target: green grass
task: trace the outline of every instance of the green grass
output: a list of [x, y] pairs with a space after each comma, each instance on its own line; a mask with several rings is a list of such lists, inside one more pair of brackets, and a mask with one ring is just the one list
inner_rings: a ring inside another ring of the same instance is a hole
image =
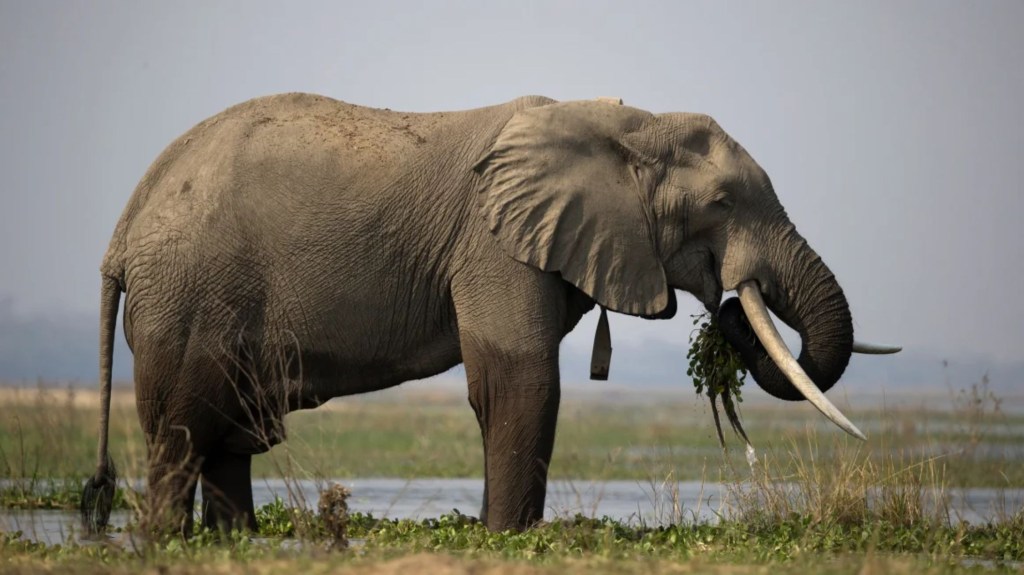
[[[399, 571], [464, 573], [583, 572], [742, 572], [889, 573], [910, 572], [959, 573], [982, 561], [988, 570], [1012, 571], [1024, 557], [1023, 518], [1011, 524], [970, 527], [902, 526], [879, 520], [855, 525], [826, 524], [801, 515], [770, 526], [729, 521], [716, 524], [678, 525], [656, 528], [629, 526], [612, 520], [577, 517], [550, 522], [523, 533], [491, 533], [473, 519], [454, 513], [423, 521], [378, 520], [358, 513], [350, 519], [349, 534], [360, 542], [346, 551], [330, 551], [326, 541], [313, 537], [303, 539], [300, 547], [290, 544], [271, 529], [260, 542], [236, 533], [225, 538], [206, 531], [188, 542], [175, 539], [154, 543], [120, 534], [125, 546], [47, 546], [18, 540], [14, 535], [0, 536], [0, 571], [7, 565], [23, 572], [56, 570], [79, 573], [118, 572], [150, 570], [183, 572], [215, 571], [229, 573], [327, 572], [343, 568], [370, 573]], [[270, 511], [260, 509], [262, 527], [287, 525], [292, 511], [278, 505]]]
[[[741, 405], [744, 423], [762, 457], [774, 457], [777, 476], [783, 479], [797, 472], [801, 461], [813, 456], [824, 467], [855, 455], [866, 463], [883, 464], [887, 459], [926, 460], [940, 472], [945, 487], [1024, 487], [1024, 460], [1017, 451], [1024, 442], [1024, 417], [1003, 414], [998, 401], [982, 384], [954, 397], [949, 410], [863, 410], [850, 412], [852, 419], [870, 432], [866, 445], [823, 426], [821, 415], [806, 406], [790, 404]], [[289, 440], [254, 460], [254, 477], [327, 478], [382, 477], [481, 477], [483, 464], [479, 431], [471, 409], [463, 398], [434, 394], [408, 397], [388, 393], [342, 399], [328, 408], [296, 412], [285, 417]], [[734, 449], [723, 457], [706, 403], [683, 389], [675, 401], [625, 405], [578, 400], [563, 400], [550, 476], [555, 479], [612, 480], [728, 480], [747, 469], [740, 440], [726, 436]], [[73, 508], [77, 503], [78, 485], [94, 468], [98, 408], [62, 390], [44, 390], [16, 401], [0, 402], [0, 478], [9, 481], [0, 491], [0, 507]], [[145, 477], [145, 447], [131, 398], [115, 402], [111, 422], [111, 451], [123, 477]], [[827, 441], [807, 441], [816, 434]]]

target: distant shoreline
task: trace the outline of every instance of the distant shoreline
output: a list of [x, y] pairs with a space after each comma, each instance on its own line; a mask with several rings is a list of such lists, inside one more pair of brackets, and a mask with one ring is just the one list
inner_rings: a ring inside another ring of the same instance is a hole
[[[652, 404], [678, 404], [681, 409], [707, 407], [707, 397], [697, 397], [691, 387], [682, 385], [642, 386], [604, 382], [568, 382], [562, 384], [562, 406], [566, 407], [581, 402], [643, 407]], [[408, 382], [387, 390], [333, 399], [317, 409], [345, 409], [345, 403], [360, 402], [448, 404], [466, 402], [466, 383], [460, 378], [433, 378], [428, 380]], [[952, 409], [954, 397], [960, 390], [945, 390], [937, 387], [924, 392], [899, 391], [890, 393], [870, 392], [854, 396], [854, 390], [838, 388], [829, 393], [829, 398], [842, 409], [866, 410], [887, 409], [906, 411], [923, 409], [944, 411]], [[99, 385], [88, 386], [81, 381], [44, 381], [30, 382], [0, 382], [0, 403], [31, 405], [43, 400], [70, 404], [77, 408], [97, 408], [99, 404]], [[775, 400], [759, 390], [751, 389], [740, 406], [759, 409], [784, 408], [803, 404]], [[134, 407], [134, 390], [130, 382], [117, 381], [112, 388], [112, 405], [116, 407]], [[1001, 409], [1008, 414], [1024, 413], [1024, 393], [1004, 394], [996, 392], [996, 396], [1001, 400]]]

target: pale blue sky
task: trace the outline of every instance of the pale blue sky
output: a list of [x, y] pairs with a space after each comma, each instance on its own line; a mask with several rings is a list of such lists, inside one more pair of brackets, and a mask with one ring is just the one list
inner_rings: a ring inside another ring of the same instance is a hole
[[[1006, 361], [1024, 356], [1024, 260], [1019, 220], [1024, 210], [1024, 1], [896, 2], [479, 2], [72, 2], [0, 0], [0, 298], [9, 297], [21, 313], [96, 313], [99, 281], [97, 266], [122, 208], [147, 166], [172, 139], [202, 119], [242, 100], [274, 92], [309, 91], [368, 106], [418, 111], [479, 107], [530, 93], [571, 100], [615, 95], [648, 110], [711, 113], [767, 170], [794, 223], [836, 272], [851, 302], [858, 335], [936, 354], [967, 352]], [[614, 316], [613, 338], [686, 342], [690, 321], [652, 322]], [[566, 345], [589, 347], [596, 318], [591, 313]], [[695, 299], [683, 297], [683, 314], [697, 310]]]

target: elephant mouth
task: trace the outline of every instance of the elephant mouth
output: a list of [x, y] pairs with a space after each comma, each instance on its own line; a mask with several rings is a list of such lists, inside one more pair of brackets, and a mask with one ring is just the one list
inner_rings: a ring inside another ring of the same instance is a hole
[[699, 298], [708, 313], [712, 315], [717, 315], [719, 311], [723, 294], [723, 289], [721, 284], [712, 277], [710, 278], [705, 278], [705, 285], [703, 293]]
[[705, 256], [706, 260], [705, 265], [702, 269], [705, 270], [702, 276], [702, 294], [698, 297], [707, 311], [714, 316], [717, 315], [721, 304], [723, 292], [723, 283], [721, 279], [721, 268], [714, 254], [711, 250], [707, 250]]
[[[717, 265], [716, 259], [710, 249], [704, 249], [694, 255], [693, 251], [680, 276], [686, 278], [699, 278], [698, 282], [687, 281], [682, 284], [669, 284], [670, 293], [675, 290], [681, 290], [690, 293], [700, 301], [709, 314], [717, 315], [721, 303], [723, 291], [723, 285], [720, 279], [720, 270]], [[668, 307], [674, 306], [674, 296]]]

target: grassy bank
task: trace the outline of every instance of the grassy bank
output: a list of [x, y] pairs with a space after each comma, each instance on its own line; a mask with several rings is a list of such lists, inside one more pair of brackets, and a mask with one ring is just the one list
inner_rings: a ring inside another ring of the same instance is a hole
[[[358, 513], [350, 518], [347, 536], [359, 542], [344, 552], [332, 547], [323, 520], [314, 510], [290, 509], [280, 502], [259, 508], [260, 537], [201, 535], [190, 541], [147, 542], [130, 528], [114, 534], [113, 544], [47, 546], [22, 540], [16, 533], [0, 533], [0, 571], [127, 572], [327, 572], [342, 568], [358, 573], [430, 572], [451, 573], [709, 572], [714, 573], [955, 573], [979, 569], [1014, 570], [1024, 561], [1024, 510], [1004, 514], [985, 525], [962, 524], [948, 508], [949, 494], [960, 487], [1024, 487], [1024, 463], [1017, 450], [1024, 442], [1024, 417], [1003, 414], [998, 399], [979, 385], [951, 398], [948, 409], [882, 409], [849, 411], [871, 440], [864, 445], [823, 426], [818, 413], [792, 405], [745, 405], [742, 418], [758, 449], [759, 464], [749, 468], [737, 439], [729, 438], [735, 448], [723, 458], [707, 409], [684, 393], [677, 400], [626, 405], [575, 399], [563, 400], [552, 476], [560, 478], [631, 479], [648, 483], [672, 511], [669, 527], [568, 516], [523, 533], [492, 534], [472, 519], [455, 513], [424, 521], [379, 520]], [[477, 424], [463, 398], [444, 395], [395, 396], [355, 398], [288, 416], [289, 441], [257, 460], [257, 475], [298, 479], [334, 477], [479, 477], [482, 464]], [[38, 391], [0, 402], [0, 468], [8, 485], [0, 495], [0, 506], [72, 508], [77, 504], [77, 484], [94, 464], [96, 402], [62, 392]], [[114, 398], [112, 450], [126, 477], [143, 475], [144, 448], [130, 395]], [[721, 522], [695, 525], [670, 485], [681, 478], [721, 482], [729, 486]], [[130, 508], [134, 493], [118, 502]], [[70, 490], [58, 479], [72, 479]]]

